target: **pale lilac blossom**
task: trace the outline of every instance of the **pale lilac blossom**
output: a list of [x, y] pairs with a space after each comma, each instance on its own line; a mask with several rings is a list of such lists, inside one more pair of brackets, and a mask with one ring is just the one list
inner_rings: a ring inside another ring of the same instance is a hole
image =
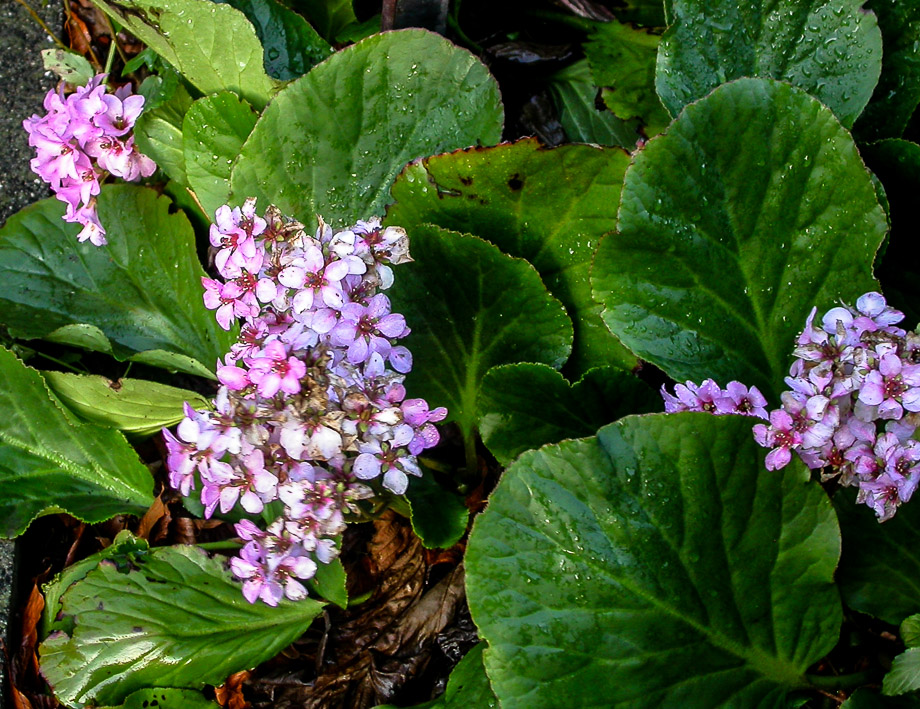
[[337, 232], [320, 220], [313, 236], [301, 224], [285, 217], [272, 206], [263, 217], [255, 214], [255, 200], [247, 200], [241, 208], [219, 207], [209, 233], [219, 279], [202, 278], [204, 302], [225, 330], [241, 320], [240, 337], [215, 369], [220, 386], [213, 411], [203, 412], [188, 408], [175, 436], [166, 431], [170, 483], [188, 496], [200, 480], [200, 498], [206, 517], [240, 508], [249, 514], [263, 513], [269, 503], [280, 500], [284, 512], [264, 532], [246, 519], [236, 529], [247, 544], [230, 564], [248, 600], [276, 604], [284, 597], [297, 600], [307, 594], [302, 582], [315, 574], [317, 563], [329, 563], [338, 555], [335, 541], [362, 499], [406, 492], [410, 477], [422, 475], [416, 456], [440, 441], [436, 424], [448, 414], [443, 407], [431, 409], [423, 399], [405, 399], [404, 375], [412, 368], [411, 352], [396, 342], [410, 332], [403, 315], [393, 312], [389, 299], [380, 292], [394, 280], [390, 266], [410, 260], [406, 233], [397, 227], [382, 229], [377, 219]]

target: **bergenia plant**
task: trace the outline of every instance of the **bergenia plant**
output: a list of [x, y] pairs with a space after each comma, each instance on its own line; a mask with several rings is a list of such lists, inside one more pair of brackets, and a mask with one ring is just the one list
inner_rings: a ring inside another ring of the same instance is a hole
[[207, 519], [218, 509], [225, 515], [238, 505], [247, 513], [258, 515], [273, 501], [283, 502], [283, 513], [262, 532], [247, 519], [236, 524], [236, 531], [247, 543], [230, 565], [234, 575], [243, 580], [243, 594], [250, 603], [259, 598], [273, 607], [284, 596], [297, 601], [308, 593], [298, 579], [313, 578], [318, 562], [327, 564], [339, 554], [335, 540], [345, 530], [345, 517], [357, 511], [356, 502], [382, 493], [405, 494], [411, 477], [422, 475], [415, 456], [437, 444], [440, 436], [433, 424], [447, 416], [443, 407], [430, 410], [424, 399], [407, 399], [403, 382], [412, 365], [411, 353], [396, 342], [410, 333], [403, 316], [393, 312], [383, 291], [394, 283], [391, 266], [410, 261], [407, 232], [397, 227], [381, 228], [379, 218], [361, 222], [337, 232], [320, 220], [314, 236], [271, 206], [261, 218], [252, 199], [239, 208], [219, 207], [210, 230], [210, 242], [216, 249], [215, 264], [224, 281], [203, 278], [205, 307], [216, 310], [221, 327], [229, 330], [234, 316], [244, 319], [239, 338], [216, 369], [220, 385], [212, 410], [196, 411], [187, 405], [176, 436], [165, 430], [170, 485], [188, 496], [200, 478], [200, 501]]
[[87, 27], [88, 41], [44, 53], [63, 81], [15, 120], [49, 196], [11, 216], [0, 229], [0, 536], [23, 536], [18, 584], [26, 628], [10, 641], [10, 689], [17, 706], [116, 707], [577, 707], [862, 707], [917, 700], [920, 599], [920, 434], [920, 295], [914, 245], [920, 174], [920, 5], [882, 0], [539, 2], [510, 14], [483, 3], [378, 3], [175, 0], [93, 0], [67, 6], [69, 27]]
[[34, 115], [22, 123], [29, 136], [29, 144], [36, 149], [36, 157], [31, 160], [31, 169], [52, 188], [56, 197], [68, 206], [63, 220], [83, 225], [76, 238], [100, 246], [106, 243], [104, 227], [100, 224], [95, 207], [95, 198], [99, 194], [101, 182], [109, 175], [129, 181], [151, 176], [156, 169], [155, 163], [136, 149], [131, 132], [144, 104], [144, 96], [134, 95], [130, 83], [108, 94], [104, 74], [100, 74], [65, 97], [60, 90], [49, 91], [44, 102], [45, 116]]

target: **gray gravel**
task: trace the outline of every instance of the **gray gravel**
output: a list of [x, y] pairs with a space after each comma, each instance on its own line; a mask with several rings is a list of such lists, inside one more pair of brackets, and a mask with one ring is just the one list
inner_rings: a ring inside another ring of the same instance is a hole
[[[33, 156], [26, 134], [21, 125], [24, 119], [41, 110], [44, 95], [54, 84], [53, 76], [44, 73], [39, 51], [54, 45], [41, 28], [23, 7], [13, 0], [0, 0], [0, 226], [11, 215], [24, 206], [49, 195], [49, 190], [29, 168], [29, 161]], [[0, 541], [0, 638], [6, 639], [8, 627], [16, 620], [10, 616], [14, 555], [14, 543]], [[59, 31], [63, 24], [61, 3], [51, 0], [43, 8], [41, 0], [29, 0], [51, 29]], [[0, 657], [0, 709], [12, 705], [7, 693], [4, 661]]]
[[[35, 155], [28, 144], [28, 136], [22, 128], [22, 121], [34, 113], [41, 113], [44, 95], [54, 84], [53, 76], [44, 72], [39, 51], [55, 46], [41, 28], [23, 7], [13, 0], [0, 0], [0, 224], [25, 205], [50, 195], [50, 191], [29, 168], [29, 160]], [[43, 9], [41, 0], [28, 0], [50, 27], [56, 30], [62, 26], [62, 5], [52, 0]]]

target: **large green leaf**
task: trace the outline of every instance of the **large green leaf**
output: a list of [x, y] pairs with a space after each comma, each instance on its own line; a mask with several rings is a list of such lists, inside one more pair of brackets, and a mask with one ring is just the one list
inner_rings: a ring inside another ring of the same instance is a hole
[[[158, 167], [174, 180], [186, 186], [187, 182], [183, 149], [183, 119], [193, 100], [185, 86], [178, 80], [165, 91], [171, 92], [157, 108], [145, 109], [135, 124], [134, 135], [138, 149], [156, 162]], [[152, 82], [151, 91], [157, 91], [156, 86], [164, 84], [164, 80], [156, 76], [146, 78], [142, 88]]]
[[809, 482], [800, 462], [774, 474], [763, 471], [763, 453], [752, 439], [750, 418], [687, 413], [630, 417], [602, 429], [595, 438], [566, 442], [525, 454], [505, 472], [484, 513], [475, 522], [467, 553], [467, 589], [472, 616], [489, 646], [484, 663], [503, 709], [573, 707], [778, 707], [787, 689], [806, 686], [805, 669], [829, 651], [837, 641], [842, 614], [833, 575], [840, 549], [840, 537], [832, 507], [820, 486]]
[[840, 709], [917, 709], [917, 702], [915, 697], [887, 697], [880, 694], [874, 689], [863, 687], [854, 692], [844, 703], [840, 705]]
[[213, 219], [217, 208], [228, 203], [230, 192], [230, 176], [233, 163], [256, 123], [258, 116], [247, 103], [232, 93], [226, 92], [200, 99], [194, 103], [185, 115], [182, 129], [184, 157], [188, 184], [195, 194], [208, 216]]
[[319, 36], [315, 29], [302, 17], [275, 0], [220, 0], [241, 11], [253, 25], [263, 47], [265, 71], [273, 78], [286, 81], [304, 75], [314, 66], [329, 56], [333, 51], [331, 46]]
[[611, 367], [593, 369], [572, 386], [560, 373], [545, 365], [526, 363], [495, 366], [484, 376], [480, 397], [480, 429], [484, 443], [502, 464], [507, 465], [522, 452], [565, 439], [593, 435], [600, 427], [628, 414], [662, 411], [662, 398], [631, 373]]
[[590, 69], [587, 60], [581, 60], [552, 75], [549, 85], [549, 89], [554, 99], [561, 124], [570, 142], [579, 143], [590, 143], [608, 146], [619, 146], [632, 150], [640, 136], [638, 121], [625, 122], [602, 107], [598, 107], [596, 101], [600, 89], [593, 83]]
[[227, 90], [236, 93], [258, 109], [265, 106], [278, 84], [267, 75], [263, 67], [263, 50], [255, 31], [243, 13], [229, 6], [202, 0], [93, 0], [97, 5], [173, 66], [192, 84], [205, 94]]
[[203, 305], [200, 278], [204, 273], [197, 259], [191, 227], [183, 214], [169, 214], [170, 199], [158, 196], [153, 190], [129, 185], [104, 186], [98, 200], [98, 214], [107, 231], [108, 246], [100, 247], [75, 242], [79, 225], [62, 222], [63, 204], [50, 198], [29, 207], [10, 218], [0, 232], [0, 279], [5, 284], [0, 294], [0, 320], [18, 338], [42, 338], [53, 334], [56, 340], [113, 353], [118, 359], [133, 359], [207, 376], [235, 339], [233, 335], [220, 329], [211, 313]]
[[920, 145], [900, 139], [887, 139], [861, 148], [861, 154], [883, 184], [890, 207], [891, 231], [884, 253], [876, 267], [876, 272], [889, 304], [905, 312], [907, 328], [914, 328], [920, 321], [920, 272], [915, 255], [917, 248], [917, 210], [916, 199], [920, 186]]
[[624, 120], [636, 118], [641, 119], [643, 125], [648, 126], [647, 132], [650, 136], [659, 133], [671, 120], [655, 91], [655, 72], [657, 53], [660, 36], [656, 31], [633, 27], [614, 21], [599, 24], [585, 45], [585, 50], [595, 82], [605, 88], [603, 95], [605, 104], [615, 115]]
[[706, 95], [718, 85], [743, 76], [753, 76], [786, 80], [812, 94], [833, 111], [844, 125], [851, 126], [869, 100], [880, 75], [882, 63], [882, 39], [875, 16], [860, 9], [864, 0], [721, 0], [673, 0], [672, 24], [662, 39], [658, 57], [656, 84], [661, 99], [672, 115], [676, 115], [685, 105]]
[[199, 691], [170, 688], [159, 688], [157, 689], [142, 689], [129, 695], [124, 702], [116, 707], [109, 707], [103, 709], [150, 709], [154, 707], [158, 709], [216, 709], [219, 705], [203, 696]]
[[425, 398], [431, 406], [447, 406], [449, 420], [457, 421], [467, 436], [478, 423], [477, 399], [482, 378], [491, 366], [520, 361], [542, 362], [558, 369], [571, 351], [572, 326], [561, 304], [547, 292], [535, 270], [525, 261], [508, 256], [491, 244], [474, 236], [451, 232], [428, 225], [412, 229], [410, 249], [414, 262], [395, 268], [395, 282], [389, 293], [394, 311], [403, 313], [412, 332], [403, 342], [413, 353], [414, 367], [406, 381], [411, 395]]
[[913, 113], [920, 102], [920, 0], [868, 0], [865, 7], [876, 14], [882, 35], [884, 51], [881, 76], [869, 103], [856, 124], [855, 131], [859, 138], [866, 140], [900, 137]]
[[577, 377], [593, 366], [615, 364], [628, 369], [637, 365], [637, 359], [606, 329], [599, 315], [600, 307], [592, 299], [589, 270], [600, 237], [616, 228], [615, 210], [629, 157], [622, 149], [572, 145], [547, 150], [533, 138], [489, 148], [466, 150], [422, 159], [407, 166], [391, 190], [396, 203], [388, 209], [387, 222], [412, 230], [415, 225], [427, 223], [483, 237], [508, 254], [528, 260], [538, 271], [548, 290], [564, 304], [575, 328], [574, 351], [567, 370]]
[[121, 569], [106, 560], [67, 590], [62, 597], [63, 613], [74, 617], [73, 633], [55, 632], [40, 646], [40, 669], [60, 700], [70, 705], [91, 702], [117, 704], [139, 689], [155, 687], [192, 688], [222, 684], [231, 673], [250, 668], [271, 657], [303, 633], [323, 606], [310, 598], [298, 602], [282, 601], [275, 609], [260, 602], [251, 605], [242, 597], [241, 588], [221, 559], [211, 558], [197, 547], [164, 547], [135, 558], [133, 569]]
[[855, 495], [849, 492], [835, 495], [834, 502], [838, 513], [843, 541], [843, 550], [838, 576], [843, 599], [850, 608], [873, 615], [893, 624], [898, 624], [908, 616], [920, 612], [920, 508], [916, 505], [904, 504], [892, 519], [881, 525], [868, 506], [855, 504]]
[[412, 529], [420, 539], [425, 548], [449, 548], [458, 542], [466, 532], [469, 519], [469, 511], [463, 498], [458, 493], [443, 486], [435, 479], [433, 473], [422, 463], [423, 477], [412, 480], [405, 495], [410, 507]]
[[344, 225], [383, 212], [391, 183], [406, 162], [419, 157], [476, 144], [492, 144], [499, 141], [503, 115], [497, 84], [477, 58], [438, 36], [420, 29], [379, 34], [341, 51], [283, 90], [265, 111], [245, 145], [233, 170], [231, 182], [236, 201], [257, 196], [262, 204], [277, 204], [284, 213], [309, 221], [319, 212], [329, 224]]
[[46, 514], [65, 512], [91, 523], [100, 522], [120, 513], [142, 514], [152, 501], [153, 481], [149, 472], [120, 433], [79, 422], [65, 411], [49, 392], [39, 373], [24, 365], [8, 350], [0, 348], [0, 401], [4, 414], [0, 419], [0, 537], [9, 538], [22, 533], [34, 518]]
[[920, 689], [920, 648], [915, 647], [908, 649], [893, 659], [891, 669], [885, 676], [883, 682], [883, 694], [888, 695], [898, 695]]
[[331, 42], [336, 39], [339, 34], [343, 29], [357, 21], [353, 7], [353, 0], [285, 0], [286, 4], [290, 6], [306, 17], [310, 22], [325, 39]]
[[888, 225], [869, 176], [850, 137], [827, 108], [797, 88], [771, 80], [742, 79], [719, 88], [708, 97], [688, 107], [665, 134], [650, 141], [627, 172], [619, 213], [619, 234], [606, 237], [599, 248], [592, 274], [596, 299], [605, 306], [604, 320], [625, 345], [678, 380], [714, 378], [722, 383], [736, 378], [778, 397], [795, 339], [813, 306], [824, 312], [842, 299], [851, 302], [866, 291], [879, 289], [870, 269]]
[[152, 435], [181, 421], [184, 417], [183, 403], [187, 402], [200, 411], [209, 407], [209, 401], [198, 393], [154, 382], [137, 379], [121, 379], [113, 381], [101, 376], [48, 371], [42, 373], [47, 385], [63, 403], [83, 420], [105, 427], [118, 429], [130, 435], [141, 437]]
[[45, 600], [40, 627], [40, 639], [44, 640], [54, 630], [63, 630], [68, 633], [72, 632], [74, 625], [72, 617], [62, 615], [61, 598], [63, 594], [71, 585], [85, 578], [88, 573], [97, 567], [101, 560], [110, 559], [120, 568], [126, 568], [133, 563], [138, 554], [145, 554], [150, 549], [147, 540], [136, 537], [129, 530], [123, 529], [116, 536], [111, 545], [67, 567], [47, 583], [43, 585], [41, 590]]

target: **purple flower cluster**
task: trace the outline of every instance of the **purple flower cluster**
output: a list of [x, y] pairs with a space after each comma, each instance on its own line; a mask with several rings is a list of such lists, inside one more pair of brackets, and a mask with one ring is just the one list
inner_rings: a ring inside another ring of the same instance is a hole
[[785, 467], [794, 450], [811, 469], [821, 469], [823, 480], [838, 478], [841, 485], [859, 487], [857, 501], [872, 507], [881, 522], [891, 518], [901, 503], [909, 500], [920, 483], [920, 443], [912, 437], [920, 424], [920, 337], [895, 326], [905, 316], [888, 305], [881, 293], [871, 292], [858, 298], [855, 308], [844, 304], [828, 311], [816, 326], [816, 308], [811, 312], [794, 350], [795, 360], [785, 381], [790, 389], [781, 395], [782, 406], [766, 416], [764, 399], [753, 386], [749, 392], [735, 381], [723, 392], [711, 379], [696, 387], [692, 382], [676, 386], [675, 397], [662, 389], [666, 411], [708, 411], [715, 414], [747, 413], [766, 419], [770, 422], [753, 426], [756, 443], [771, 449], [764, 462], [770, 471]]
[[356, 502], [384, 491], [402, 495], [410, 477], [422, 475], [415, 456], [438, 443], [439, 435], [433, 424], [447, 416], [444, 407], [431, 410], [423, 399], [406, 399], [402, 380], [413, 364], [408, 350], [395, 342], [409, 333], [403, 315], [391, 312], [390, 301], [381, 292], [393, 283], [391, 266], [409, 261], [407, 233], [399, 227], [382, 228], [376, 218], [336, 233], [320, 220], [314, 236], [308, 236], [302, 224], [285, 217], [273, 206], [260, 218], [251, 198], [240, 208], [220, 207], [210, 233], [220, 280], [203, 278], [205, 304], [227, 330], [236, 318], [243, 319], [240, 338], [216, 369], [220, 385], [213, 411], [196, 411], [188, 407], [175, 435], [165, 430], [170, 484], [187, 496], [201, 482], [200, 498], [208, 518], [219, 508], [224, 514], [237, 505], [256, 515], [271, 501], [281, 500], [284, 512], [263, 532], [247, 520], [236, 525], [237, 532], [247, 543], [230, 567], [242, 581], [245, 598], [276, 605], [283, 596], [299, 599], [307, 593], [300, 581], [314, 576], [317, 561], [329, 563], [337, 554], [334, 538], [342, 532], [346, 513], [354, 511]]
[[108, 95], [104, 82], [106, 75], [101, 73], [66, 97], [59, 91], [50, 90], [44, 101], [46, 116], [33, 115], [22, 123], [29, 136], [29, 144], [37, 150], [37, 156], [30, 162], [32, 170], [51, 186], [57, 198], [67, 204], [64, 221], [84, 225], [77, 239], [99, 246], [106, 244], [105, 233], [96, 213], [95, 199], [106, 173], [131, 181], [152, 175], [157, 167], [153, 161], [136, 150], [131, 130], [146, 101], [143, 96], [133, 94], [129, 84]]
[[756, 441], [771, 450], [766, 459], [767, 469], [775, 470], [787, 465], [794, 450], [811, 469], [822, 469], [822, 479], [838, 478], [841, 485], [859, 487], [857, 501], [871, 507], [882, 522], [893, 517], [899, 504], [909, 500], [920, 483], [920, 443], [913, 438], [920, 421], [920, 338], [896, 326], [905, 316], [887, 305], [882, 294], [871, 292], [859, 297], [855, 308], [845, 305], [833, 308], [824, 315], [819, 326], [815, 324], [816, 308], [811, 313], [793, 351], [796, 358], [785, 380], [790, 389], [781, 395], [782, 407], [770, 413], [770, 423], [753, 427]]
[[669, 413], [684, 411], [703, 411], [718, 415], [735, 414], [752, 416], [767, 419], [766, 400], [756, 387], [747, 387], [736, 381], [729, 382], [724, 392], [713, 379], [707, 379], [698, 386], [691, 381], [675, 385], [675, 394], [671, 395], [662, 384], [661, 392], [665, 405], [665, 411]]

